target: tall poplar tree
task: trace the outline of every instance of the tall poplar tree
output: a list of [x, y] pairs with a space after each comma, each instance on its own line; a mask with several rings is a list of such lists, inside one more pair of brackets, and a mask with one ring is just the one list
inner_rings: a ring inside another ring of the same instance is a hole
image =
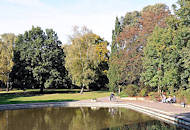
[[119, 89], [117, 88], [118, 86], [117, 82], [119, 79], [118, 75], [119, 77], [118, 66], [119, 66], [115, 61], [116, 56], [117, 58], [118, 44], [117, 38], [119, 34], [121, 31], [121, 26], [122, 26], [117, 16], [115, 22], [115, 27], [113, 31], [112, 32], [112, 37], [111, 52], [109, 61], [109, 65], [108, 76], [107, 74], [109, 81], [109, 82], [108, 86], [111, 91], [115, 91]]

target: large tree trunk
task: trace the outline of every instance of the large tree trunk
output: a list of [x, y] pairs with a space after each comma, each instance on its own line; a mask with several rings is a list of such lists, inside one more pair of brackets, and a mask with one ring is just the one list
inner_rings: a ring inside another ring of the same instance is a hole
[[158, 86], [158, 93], [160, 93], [160, 86]]
[[8, 79], [6, 83], [6, 91], [9, 92], [9, 75], [7, 74]]
[[6, 91], [9, 92], [9, 82], [6, 82]]
[[119, 84], [118, 89], [119, 87], [118, 91], [118, 94], [120, 94], [121, 90], [121, 86]]
[[84, 88], [83, 84], [80, 92], [80, 94], [83, 94]]

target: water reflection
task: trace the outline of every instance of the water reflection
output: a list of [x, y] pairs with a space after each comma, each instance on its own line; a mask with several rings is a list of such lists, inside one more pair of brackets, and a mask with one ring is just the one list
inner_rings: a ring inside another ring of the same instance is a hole
[[84, 108], [50, 108], [32, 109], [20, 110], [8, 111], [4, 111], [0, 112], [0, 130], [152, 130], [173, 130], [178, 129], [176, 126], [161, 122], [143, 114], [133, 111], [129, 109], [119, 108]]
[[99, 110], [101, 108], [99, 107], [90, 107], [92, 111], [93, 110]]

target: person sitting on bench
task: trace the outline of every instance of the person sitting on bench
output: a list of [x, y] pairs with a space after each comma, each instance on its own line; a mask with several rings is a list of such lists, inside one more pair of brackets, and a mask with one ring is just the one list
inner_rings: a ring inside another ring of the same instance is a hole
[[166, 103], [166, 96], [163, 94], [161, 98], [162, 98], [162, 103]]
[[170, 95], [166, 100], [167, 103], [172, 103], [172, 99]]
[[176, 98], [177, 97], [173, 96], [172, 101], [172, 103], [176, 103]]

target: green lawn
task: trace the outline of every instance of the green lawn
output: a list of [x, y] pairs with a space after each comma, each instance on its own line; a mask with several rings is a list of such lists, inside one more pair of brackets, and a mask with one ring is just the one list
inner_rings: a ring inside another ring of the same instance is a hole
[[[29, 92], [38, 92], [41, 90], [37, 89], [26, 89], [25, 91], [21, 90], [19, 90], [15, 89], [8, 92], [7, 92], [5, 88], [4, 91], [0, 91], [0, 95], [2, 93], [21, 93], [26, 92], [24, 93]], [[45, 94], [47, 92], [80, 92], [80, 89], [44, 89]]]
[[24, 92], [21, 90], [10, 91], [9, 93], [5, 92], [1, 92], [0, 95], [0, 104], [12, 104], [25, 103], [29, 103], [46, 102], [52, 102], [69, 101], [73, 101], [89, 99], [98, 98], [108, 96], [110, 95], [110, 92], [102, 91], [84, 92], [85, 93], [81, 95], [79, 90], [72, 90], [72, 91], [68, 89], [67, 90], [59, 89], [55, 89], [53, 90], [47, 90], [43, 93], [45, 94], [40, 94], [38, 90], [27, 90]]

